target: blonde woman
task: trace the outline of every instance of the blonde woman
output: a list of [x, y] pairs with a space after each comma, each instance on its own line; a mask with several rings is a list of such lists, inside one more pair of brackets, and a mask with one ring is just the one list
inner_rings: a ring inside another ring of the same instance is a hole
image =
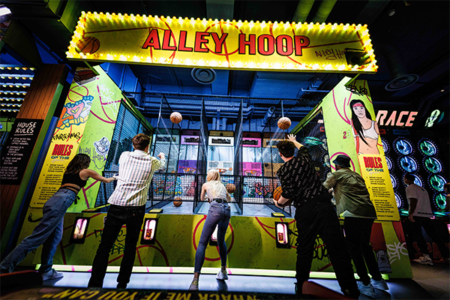
[[218, 227], [217, 241], [221, 260], [221, 269], [217, 275], [216, 278], [220, 280], [224, 280], [228, 279], [226, 267], [227, 257], [227, 247], [225, 241], [225, 236], [230, 220], [230, 208], [228, 204], [231, 200], [230, 196], [221, 180], [219, 172], [216, 170], [210, 170], [207, 174], [207, 182], [202, 186], [201, 201], [205, 200], [205, 194], [207, 194], [208, 200], [210, 207], [203, 229], [197, 250], [195, 260], [194, 278], [190, 286], [189, 290], [198, 290], [199, 276], [205, 257], [205, 252], [208, 242], [217, 225]]

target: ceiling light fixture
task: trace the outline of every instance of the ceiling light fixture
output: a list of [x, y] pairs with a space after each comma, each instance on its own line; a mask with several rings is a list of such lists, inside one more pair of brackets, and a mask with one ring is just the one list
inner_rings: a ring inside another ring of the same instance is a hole
[[395, 9], [391, 9], [388, 13], [388, 14], [391, 18], [394, 14], [395, 16], [395, 11], [396, 13]]
[[10, 9], [4, 6], [3, 6], [1, 7], [0, 8], [0, 16], [2, 16], [6, 15], [11, 14], [11, 13]]

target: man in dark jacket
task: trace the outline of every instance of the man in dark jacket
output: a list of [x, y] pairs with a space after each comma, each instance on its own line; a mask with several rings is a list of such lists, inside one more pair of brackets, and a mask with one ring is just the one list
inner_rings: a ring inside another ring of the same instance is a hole
[[[291, 201], [296, 208], [295, 218], [298, 230], [296, 276], [297, 281], [296, 285], [297, 293], [301, 293], [303, 283], [308, 280], [313, 258], [314, 244], [318, 234], [325, 244], [338, 281], [343, 293], [349, 296], [356, 297], [360, 295], [354, 276], [350, 256], [345, 246], [345, 241], [341, 231], [339, 222], [331, 202], [331, 196], [323, 186], [316, 172], [308, 150], [295, 140], [295, 136], [289, 135], [290, 141], [283, 141], [277, 144], [280, 155], [285, 162], [283, 166], [279, 169], [277, 174], [282, 186], [282, 194], [279, 200], [275, 201], [275, 205], [282, 207]], [[294, 157], [296, 145], [299, 149], [298, 155]]]
[[[350, 170], [350, 157], [343, 155], [338, 155], [333, 162], [336, 168], [336, 172], [329, 174], [326, 181], [323, 184], [325, 188], [329, 189], [333, 188], [337, 209], [337, 214], [344, 218], [344, 228], [346, 235], [346, 243], [356, 268], [357, 273], [361, 280], [358, 284], [361, 293], [370, 297], [376, 298], [374, 287], [381, 290], [387, 290], [389, 289], [386, 283], [382, 278], [370, 241], [372, 226], [377, 216], [364, 180], [360, 174]], [[366, 264], [372, 277], [372, 281], [367, 272]]]

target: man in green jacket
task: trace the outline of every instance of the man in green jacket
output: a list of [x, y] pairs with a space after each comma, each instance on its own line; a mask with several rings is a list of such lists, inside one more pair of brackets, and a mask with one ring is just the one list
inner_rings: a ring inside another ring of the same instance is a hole
[[[349, 169], [350, 167], [350, 157], [343, 155], [338, 155], [333, 162], [336, 167], [336, 172], [329, 174], [326, 180], [323, 184], [327, 189], [333, 188], [338, 215], [345, 218], [344, 223], [344, 227], [346, 238], [346, 244], [354, 262], [357, 273], [361, 280], [358, 284], [361, 293], [371, 297], [375, 297], [375, 293], [374, 288], [384, 290], [388, 290], [388, 286], [381, 276], [370, 242], [372, 226], [377, 216], [364, 180], [359, 174]], [[366, 263], [372, 277], [372, 281], [367, 272]]]

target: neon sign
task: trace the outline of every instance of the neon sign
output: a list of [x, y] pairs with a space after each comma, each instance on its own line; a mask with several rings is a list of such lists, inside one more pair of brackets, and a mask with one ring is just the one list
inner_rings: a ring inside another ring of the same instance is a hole
[[379, 110], [377, 114], [377, 118], [376, 118], [379, 125], [380, 126], [386, 126], [411, 127], [413, 126], [413, 122], [418, 113], [419, 112], [409, 111], [402, 111], [398, 113], [398, 118], [397, 115], [397, 111], [393, 111], [389, 113], [387, 110]]
[[[303, 72], [376, 73], [378, 67], [367, 25], [281, 22], [220, 20], [156, 16], [82, 12], [66, 54], [68, 59], [75, 60], [130, 63], [167, 66], [247, 70], [274, 70]], [[348, 59], [356, 52], [358, 59]]]

